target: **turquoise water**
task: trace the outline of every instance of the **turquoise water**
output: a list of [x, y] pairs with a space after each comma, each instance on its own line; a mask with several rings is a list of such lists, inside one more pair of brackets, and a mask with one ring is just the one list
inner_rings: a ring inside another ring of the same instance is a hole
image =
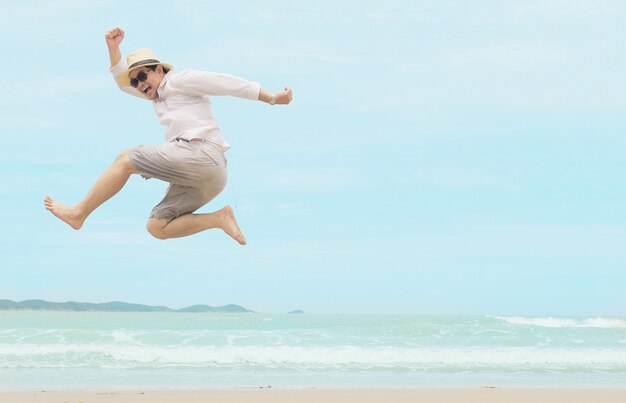
[[320, 387], [399, 388], [412, 387], [584, 387], [597, 388], [626, 387], [626, 318], [602, 317], [426, 316], [362, 315], [298, 315], [155, 313], [49, 312], [0, 311], [0, 389], [65, 389], [112, 388], [193, 389], [266, 387], [285, 388]]

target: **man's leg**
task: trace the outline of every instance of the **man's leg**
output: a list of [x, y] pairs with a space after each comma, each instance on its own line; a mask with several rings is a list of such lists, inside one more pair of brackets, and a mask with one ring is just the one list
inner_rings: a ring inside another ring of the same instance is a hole
[[201, 214], [185, 214], [176, 218], [168, 223], [167, 219], [162, 219], [152, 218], [148, 220], [147, 227], [148, 231], [154, 236], [159, 239], [175, 238], [188, 236], [212, 228], [219, 228], [242, 245], [246, 245], [246, 240], [238, 225], [231, 207], [226, 205], [225, 207], [213, 213]]
[[48, 196], [44, 199], [45, 208], [53, 213], [53, 214], [76, 230], [80, 229], [86, 219], [94, 210], [121, 190], [127, 181], [131, 174], [138, 173], [130, 160], [128, 153], [125, 151], [119, 155], [111, 166], [102, 174], [82, 201], [75, 205], [67, 205], [59, 203]]

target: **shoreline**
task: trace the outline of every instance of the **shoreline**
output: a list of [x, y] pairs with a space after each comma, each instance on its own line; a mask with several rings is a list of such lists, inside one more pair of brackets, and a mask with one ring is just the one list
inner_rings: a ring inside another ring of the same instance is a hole
[[575, 403], [579, 402], [610, 403], [626, 401], [626, 387], [618, 389], [509, 389], [494, 387], [485, 387], [478, 389], [320, 389], [315, 388], [305, 389], [278, 389], [264, 388], [237, 390], [79, 390], [57, 391], [0, 391], [0, 401], [15, 403], [62, 403], [66, 402], [97, 403], [111, 402], [138, 403], [199, 403], [209, 402], [232, 403], [305, 403], [335, 402], [384, 403], [390, 402], [399, 403], [427, 402], [432, 403], [468, 403], [472, 402], [491, 403], [525, 403], [530, 402], [555, 403]]

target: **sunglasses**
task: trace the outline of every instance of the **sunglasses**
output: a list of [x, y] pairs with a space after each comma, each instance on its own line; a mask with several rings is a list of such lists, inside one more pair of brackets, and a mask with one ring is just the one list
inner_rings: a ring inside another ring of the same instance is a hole
[[137, 88], [139, 82], [145, 82], [147, 79], [147, 75], [146, 71], [142, 71], [138, 73], [136, 77], [131, 79], [130, 81], [130, 85], [134, 88]]

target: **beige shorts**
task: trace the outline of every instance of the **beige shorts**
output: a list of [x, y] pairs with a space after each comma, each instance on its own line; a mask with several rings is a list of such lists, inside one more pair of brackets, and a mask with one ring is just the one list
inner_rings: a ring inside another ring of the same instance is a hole
[[131, 161], [137, 170], [145, 179], [156, 178], [170, 183], [163, 200], [153, 208], [149, 218], [166, 219], [168, 222], [184, 214], [192, 213], [212, 200], [224, 189], [227, 181], [227, 162], [220, 145], [203, 141], [189, 141], [178, 139], [167, 143], [150, 146], [140, 146], [127, 150]]

